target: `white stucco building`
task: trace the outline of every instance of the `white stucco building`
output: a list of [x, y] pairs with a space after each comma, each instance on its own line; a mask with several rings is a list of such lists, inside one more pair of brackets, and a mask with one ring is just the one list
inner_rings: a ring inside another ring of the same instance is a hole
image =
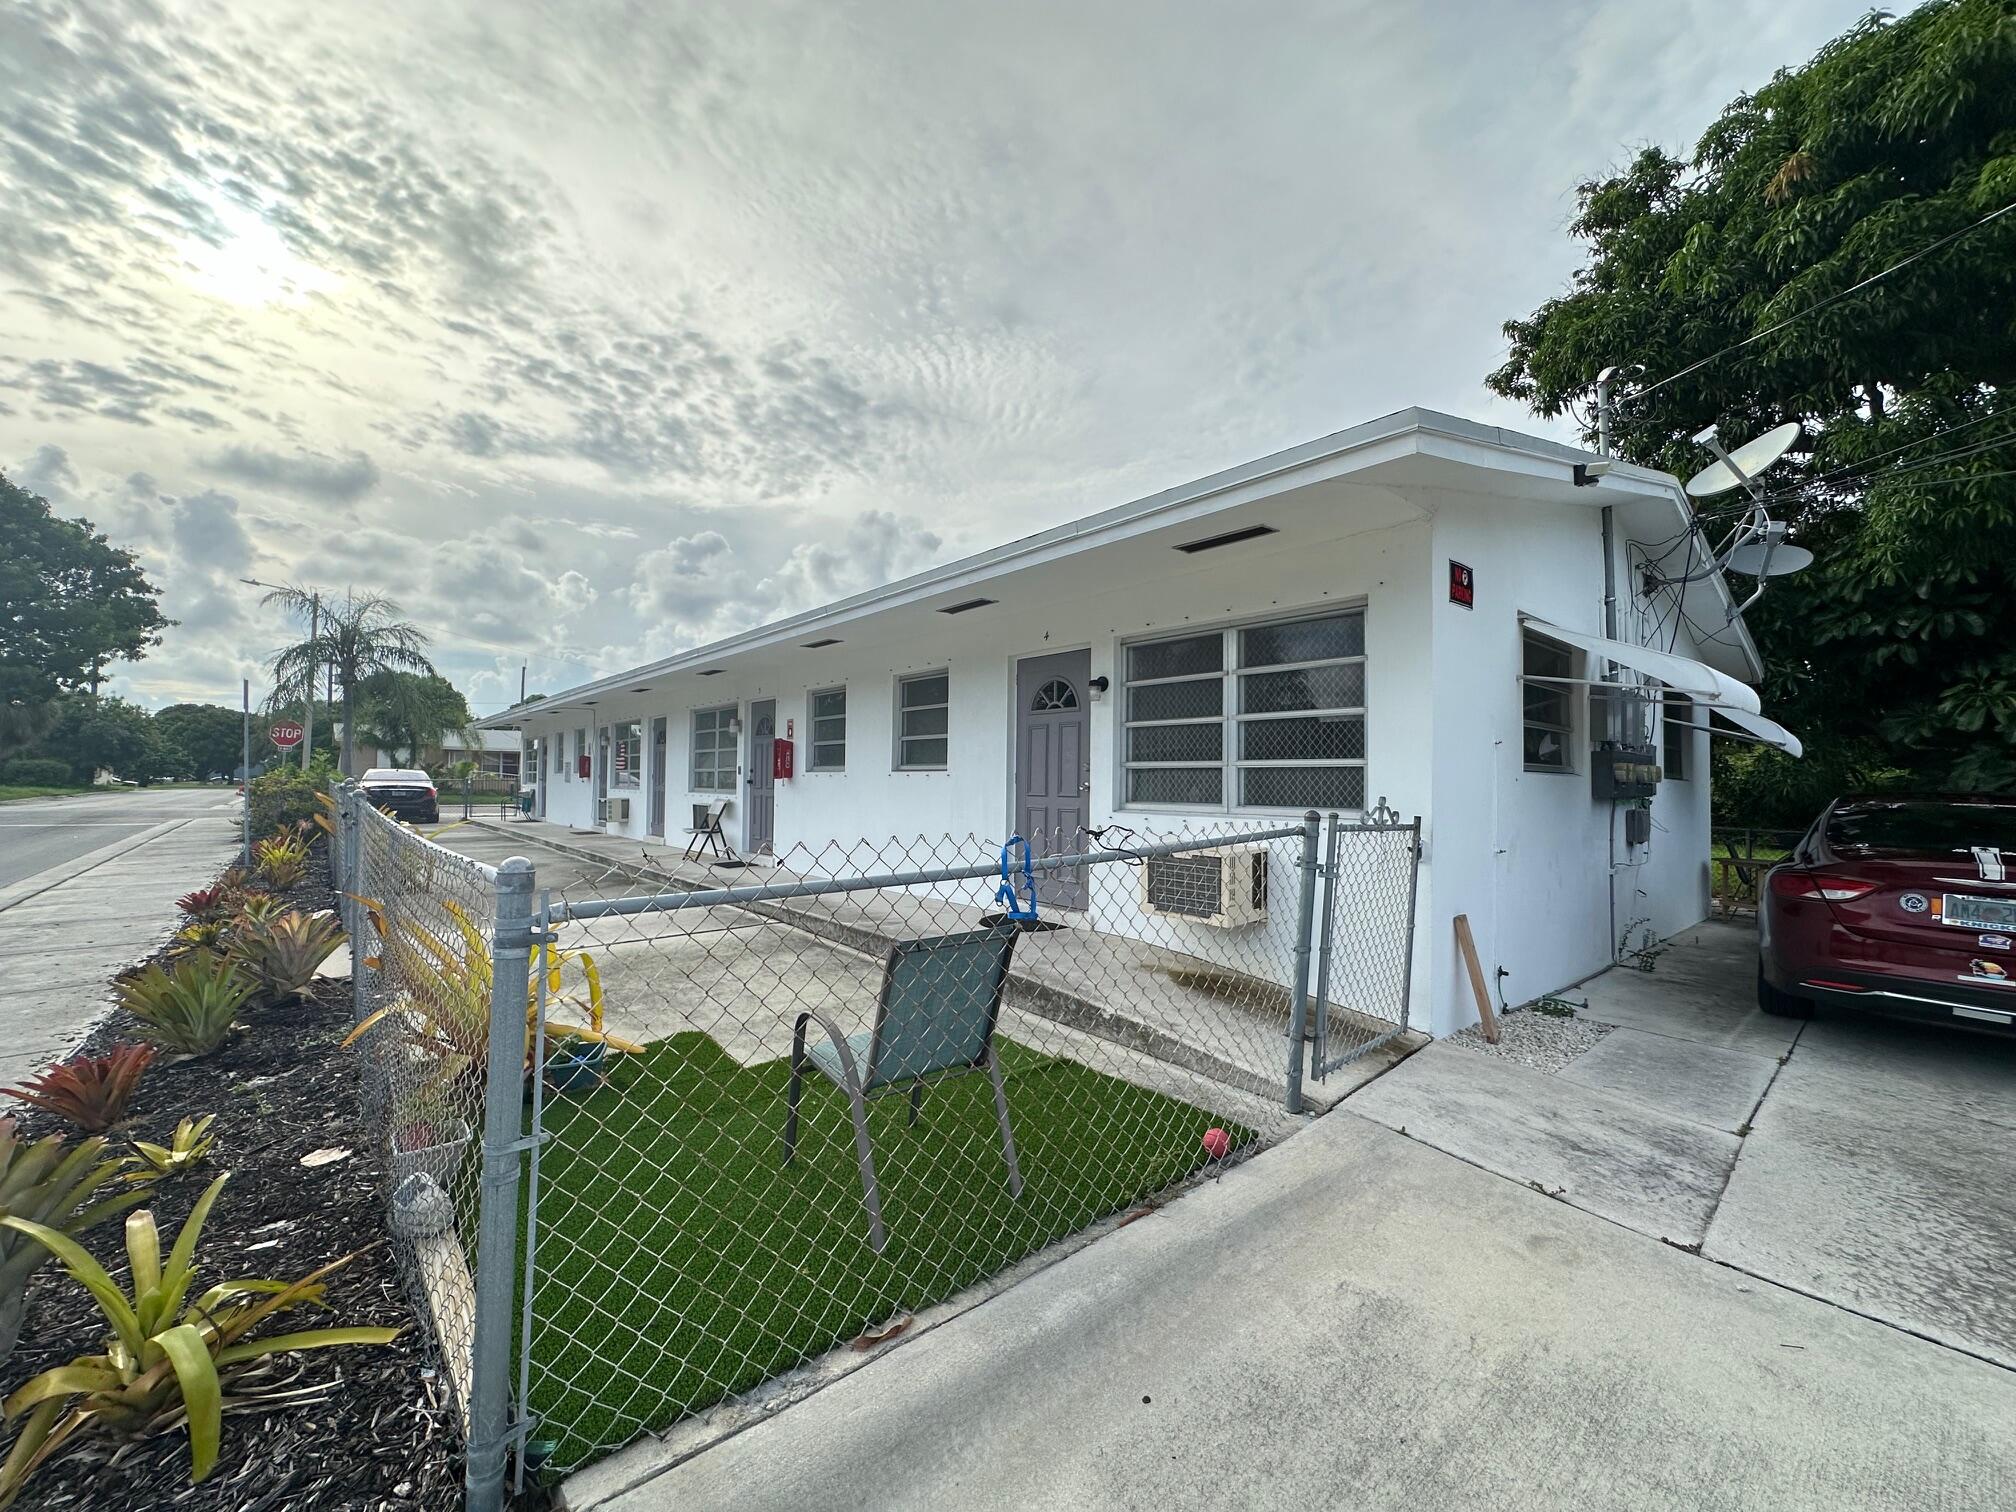
[[[1623, 464], [1578, 482], [1591, 453], [1430, 412], [1410, 409], [698, 649], [580, 686], [483, 723], [521, 731], [543, 816], [580, 827], [679, 839], [696, 805], [726, 797], [728, 839], [744, 852], [927, 835], [994, 836], [1117, 821], [1149, 830], [1207, 818], [1264, 819], [1387, 803], [1423, 822], [1413, 1024], [1444, 1035], [1477, 1017], [1450, 925], [1467, 914], [1485, 966], [1513, 1004], [1580, 980], [1607, 965], [1625, 934], [1667, 936], [1702, 919], [1709, 908], [1709, 709], [1771, 743], [1797, 744], [1757, 712], [1758, 654], [1719, 573], [1648, 590], [1647, 564], [1676, 578], [1693, 513], [1673, 477]], [[1647, 800], [1599, 797], [1594, 769], [1621, 760], [1666, 768]], [[1692, 702], [1603, 698], [1588, 688], [1623, 660], [1625, 682], [1654, 677]], [[1651, 753], [1605, 749], [1612, 703], [1622, 732], [1636, 718]], [[772, 780], [772, 741], [790, 734], [795, 774]], [[1606, 593], [1615, 589], [1614, 641], [1605, 652]]]

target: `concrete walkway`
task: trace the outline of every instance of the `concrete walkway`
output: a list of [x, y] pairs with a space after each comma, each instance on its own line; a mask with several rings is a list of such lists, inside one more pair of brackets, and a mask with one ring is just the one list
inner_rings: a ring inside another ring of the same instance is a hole
[[1592, 1047], [1552, 1073], [1486, 1055], [1455, 1041], [1439, 1042], [1354, 1098], [1348, 1108], [1422, 1142], [1619, 1224], [2004, 1365], [2016, 1368], [2016, 1293], [2005, 1277], [2016, 1245], [2016, 1041], [1824, 1011], [1811, 1022], [1763, 1016], [1754, 1005], [1756, 937], [1749, 925], [1713, 922], [1685, 934], [1645, 972], [1619, 967], [1584, 985], [1583, 1019], [1614, 1027]]
[[87, 827], [95, 846], [77, 840], [49, 854], [52, 862], [0, 889], [0, 957], [12, 968], [0, 983], [0, 1078], [11, 1083], [58, 1058], [81, 1038], [110, 1001], [109, 981], [120, 969], [151, 952], [180, 922], [174, 899], [212, 880], [238, 852], [238, 799], [226, 789], [192, 789], [23, 802], [0, 807], [0, 844], [17, 829]]
[[724, 1443], [673, 1467], [644, 1442], [567, 1482], [566, 1505], [650, 1512], [916, 1508], [1183, 1509], [1353, 1507], [1449, 1512], [1536, 1508], [1983, 1509], [2007, 1507], [2016, 1493], [2016, 1374], [1691, 1257], [1352, 1116], [1335, 1113], [1195, 1194], [1117, 1232]]

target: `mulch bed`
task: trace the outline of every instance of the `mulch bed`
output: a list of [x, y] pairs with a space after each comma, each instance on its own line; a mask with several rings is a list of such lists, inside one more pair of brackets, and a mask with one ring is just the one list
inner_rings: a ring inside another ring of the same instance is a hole
[[[179, 1118], [215, 1112], [217, 1144], [204, 1166], [158, 1186], [151, 1204], [166, 1246], [207, 1184], [225, 1171], [232, 1173], [202, 1234], [198, 1287], [231, 1277], [293, 1279], [351, 1250], [376, 1246], [328, 1280], [328, 1313], [303, 1310], [274, 1319], [262, 1333], [323, 1326], [404, 1325], [407, 1331], [389, 1348], [351, 1347], [284, 1356], [266, 1384], [310, 1394], [274, 1409], [226, 1417], [221, 1457], [208, 1480], [191, 1487], [186, 1433], [179, 1431], [135, 1443], [82, 1437], [27, 1484], [21, 1507], [129, 1512], [166, 1508], [200, 1512], [333, 1512], [337, 1509], [438, 1509], [461, 1504], [461, 1433], [444, 1376], [432, 1361], [426, 1327], [414, 1314], [385, 1238], [381, 1149], [360, 1115], [356, 1056], [339, 1045], [350, 1026], [350, 983], [319, 980], [297, 1004], [245, 1009], [240, 1034], [210, 1057], [150, 1066], [121, 1135], [166, 1145]], [[103, 1346], [103, 1323], [94, 1303], [53, 1261], [31, 1279], [21, 1343], [0, 1376], [7, 1391], [47, 1368]], [[298, 907], [328, 907], [331, 896], [325, 846], [317, 843], [309, 877], [287, 896]], [[124, 1282], [122, 1222], [115, 1219], [84, 1237], [85, 1247]], [[85, 1042], [93, 1054], [141, 1036], [137, 1022], [116, 1009]], [[22, 1109], [21, 1133], [35, 1138], [61, 1127], [43, 1114]], [[302, 1156], [334, 1147], [351, 1151], [343, 1159], [304, 1168]]]

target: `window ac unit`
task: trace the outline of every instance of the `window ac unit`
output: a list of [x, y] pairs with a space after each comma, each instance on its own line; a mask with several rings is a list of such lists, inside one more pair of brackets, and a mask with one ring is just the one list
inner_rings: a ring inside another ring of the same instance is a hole
[[601, 816], [604, 822], [628, 822], [631, 814], [631, 800], [626, 798], [602, 799]]
[[1265, 846], [1234, 846], [1146, 859], [1139, 869], [1142, 913], [1152, 916], [1176, 919], [1216, 928], [1235, 928], [1265, 921], [1267, 917], [1267, 882], [1268, 854]]

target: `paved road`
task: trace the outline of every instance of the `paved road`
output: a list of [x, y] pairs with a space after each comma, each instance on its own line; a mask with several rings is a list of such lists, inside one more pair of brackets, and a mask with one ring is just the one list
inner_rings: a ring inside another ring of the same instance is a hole
[[193, 810], [228, 800], [232, 790], [176, 790], [133, 790], [0, 804], [0, 890], [30, 879], [48, 869], [172, 819], [186, 819]]
[[177, 924], [176, 897], [214, 877], [236, 853], [237, 798], [229, 790], [189, 789], [25, 801], [0, 805], [0, 958], [10, 968], [0, 978], [0, 1080], [11, 1081], [42, 1066], [80, 1038], [109, 1002], [109, 980], [120, 968], [149, 953]]

